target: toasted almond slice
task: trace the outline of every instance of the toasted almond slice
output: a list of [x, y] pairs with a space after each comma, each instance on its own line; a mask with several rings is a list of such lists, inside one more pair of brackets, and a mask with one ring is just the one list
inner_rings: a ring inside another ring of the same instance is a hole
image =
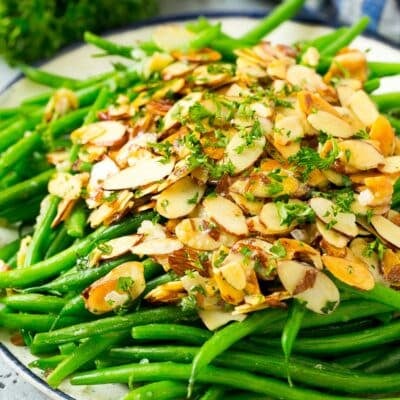
[[86, 308], [92, 313], [97, 314], [102, 314], [113, 310], [122, 306], [129, 301], [136, 299], [145, 289], [145, 282], [143, 264], [139, 262], [127, 262], [118, 266], [106, 275], [94, 283], [84, 291], [83, 295]]
[[111, 146], [115, 144], [120, 142], [124, 136], [126, 131], [126, 126], [121, 123], [117, 121], [102, 121], [83, 126], [74, 131], [71, 135], [71, 139], [75, 142], [82, 144], [90, 143], [97, 146]]
[[369, 135], [371, 140], [375, 140], [379, 142], [380, 147], [381, 151], [384, 156], [388, 156], [392, 155], [395, 149], [395, 131], [386, 117], [380, 114], [379, 116], [373, 123], [370, 130]]
[[338, 290], [332, 281], [326, 275], [307, 264], [296, 261], [279, 261], [277, 268], [278, 274], [281, 282], [287, 291], [295, 297], [305, 302], [305, 306], [309, 309], [317, 313], [324, 314], [328, 314], [336, 308], [340, 300], [340, 295]]
[[378, 117], [379, 115], [378, 111], [375, 105], [366, 93], [362, 90], [358, 90], [353, 94], [349, 100], [348, 106], [362, 123], [367, 126], [371, 126]]
[[151, 74], [162, 70], [174, 61], [173, 57], [166, 53], [154, 52], [150, 57], [145, 60], [143, 68], [143, 73], [147, 79]]
[[248, 199], [244, 196], [240, 194], [234, 192], [230, 192], [229, 194], [230, 196], [235, 202], [244, 212], [249, 214], [252, 215], [257, 215], [260, 213], [263, 206], [263, 202], [259, 200], [253, 199]]
[[245, 218], [241, 209], [233, 202], [221, 196], [217, 196], [215, 197], [207, 197], [203, 202], [207, 215], [227, 232], [239, 236], [244, 236], [248, 234], [248, 230]]
[[384, 163], [383, 165], [378, 167], [379, 171], [383, 173], [389, 174], [400, 173], [400, 155], [396, 155], [394, 156], [387, 157], [384, 159]]
[[237, 289], [228, 283], [223, 276], [219, 270], [216, 270], [213, 277], [216, 283], [220, 293], [219, 293], [221, 297], [226, 303], [236, 305], [242, 303], [245, 296], [244, 290]]
[[163, 130], [164, 132], [168, 130], [179, 123], [182, 117], [186, 116], [191, 106], [192, 106], [197, 102], [201, 100], [202, 96], [202, 92], [192, 92], [183, 98], [177, 101], [168, 111], [164, 118], [163, 123]]
[[339, 118], [327, 112], [323, 111], [318, 111], [307, 116], [307, 120], [311, 125], [316, 130], [325, 132], [330, 135], [341, 138], [348, 138], [352, 136], [353, 132], [350, 125], [342, 119]]
[[266, 141], [265, 137], [261, 137], [257, 139], [249, 146], [246, 145], [246, 141], [242, 133], [238, 132], [231, 139], [228, 144], [226, 148], [226, 156], [227, 160], [233, 164], [235, 174], [239, 173], [248, 168], [256, 162], [263, 152]]
[[111, 240], [102, 244], [102, 250], [98, 249], [101, 253], [101, 259], [111, 259], [120, 256], [129, 252], [132, 247], [142, 240], [143, 235], [133, 234], [135, 235], [128, 235], [119, 237]]
[[158, 187], [158, 191], [160, 191], [164, 190], [181, 179], [185, 177], [191, 173], [193, 169], [188, 163], [188, 161], [186, 157], [185, 159], [179, 160], [175, 165], [173, 170], [166, 179], [161, 182]]
[[178, 239], [184, 244], [192, 248], [199, 250], [214, 250], [220, 247], [221, 243], [220, 240], [220, 233], [211, 222], [201, 218], [189, 218], [181, 221], [175, 228], [175, 233]]
[[371, 290], [375, 285], [375, 281], [373, 277], [366, 264], [362, 262], [358, 262], [354, 260], [349, 260], [344, 258], [328, 256], [329, 255], [323, 255], [322, 258], [323, 263], [325, 266], [336, 278], [349, 285], [363, 290]]
[[231, 69], [231, 64], [219, 64], [217, 69], [214, 73], [211, 67], [213, 64], [209, 65], [202, 65], [198, 67], [194, 70], [192, 75], [194, 80], [194, 84], [198, 85], [213, 86], [218, 86], [226, 82], [230, 82], [232, 79]]
[[318, 75], [314, 69], [305, 66], [299, 65], [291, 65], [287, 71], [286, 77], [287, 81], [293, 85], [309, 90], [315, 91], [317, 89], [325, 86], [321, 77]]
[[274, 138], [274, 142], [279, 144], [283, 146], [287, 145], [289, 142], [300, 139], [304, 136], [304, 129], [302, 125], [299, 117], [295, 115], [289, 115], [276, 120], [275, 125]]
[[[267, 236], [276, 235], [275, 231], [271, 230], [263, 224], [258, 216], [254, 216], [247, 219], [247, 225], [249, 229], [250, 232], [260, 234], [258, 235]], [[289, 230], [286, 232], [284, 233], [289, 233]]]
[[400, 248], [400, 227], [392, 222], [388, 219], [380, 215], [376, 215], [371, 218], [371, 223], [379, 235], [384, 239], [398, 248]]
[[261, 67], [259, 64], [247, 58], [242, 57], [238, 57], [236, 63], [237, 68], [236, 73], [239, 77], [246, 81], [248, 76], [254, 79], [266, 77], [267, 73], [266, 68]]
[[168, 53], [174, 50], [188, 49], [190, 42], [197, 36], [183, 26], [179, 25], [162, 25], [153, 30], [152, 38], [156, 45], [161, 49]]
[[152, 290], [145, 296], [145, 300], [151, 303], [176, 303], [186, 296], [186, 292], [181, 281], [172, 281], [158, 286]]
[[221, 266], [220, 271], [225, 280], [233, 287], [238, 290], [244, 290], [246, 286], [246, 274], [244, 270], [241, 265], [243, 261], [243, 256], [240, 254], [236, 254], [236, 260], [230, 260], [230, 262], [224, 262], [223, 266]]
[[49, 182], [48, 189], [49, 193], [65, 199], [76, 199], [80, 197], [81, 192], [83, 184], [88, 180], [88, 174], [80, 174], [74, 175], [64, 172], [57, 172], [52, 178]]
[[271, 202], [264, 205], [261, 211], [259, 218], [261, 223], [266, 227], [269, 234], [283, 234], [289, 232], [293, 229], [295, 225], [293, 224], [289, 227], [286, 225], [281, 223], [281, 219], [277, 208], [275, 203]]
[[189, 214], [194, 209], [201, 199], [206, 187], [198, 185], [191, 177], [186, 176], [170, 186], [161, 193], [157, 199], [156, 208], [160, 215], [170, 219], [180, 218]]
[[103, 183], [103, 189], [109, 190], [135, 189], [142, 186], [159, 181], [172, 172], [175, 163], [172, 158], [166, 162], [162, 157], [156, 157], [149, 159], [137, 159], [136, 164], [123, 170], [109, 178]]
[[326, 224], [318, 219], [316, 221], [316, 226], [318, 231], [326, 242], [340, 249], [345, 248], [349, 240], [349, 238], [336, 231], [332, 229], [328, 229], [326, 228]]
[[320, 197], [315, 197], [310, 200], [310, 205], [320, 220], [321, 220], [326, 224], [332, 225], [332, 228], [346, 235], [351, 236], [357, 236], [358, 230], [356, 223], [356, 218], [354, 214], [350, 213], [337, 212], [335, 209], [335, 204], [331, 201], [327, 199]]
[[207, 328], [211, 331], [215, 330], [225, 325], [231, 321], [242, 321], [246, 318], [246, 314], [233, 315], [232, 312], [230, 312], [219, 310], [199, 310], [199, 316]]
[[169, 254], [175, 251], [179, 250], [183, 247], [182, 243], [178, 240], [171, 238], [166, 238], [162, 239], [158, 238], [159, 239], [149, 239], [142, 242], [134, 246], [130, 249], [133, 254], [144, 255], [158, 255]]
[[390, 249], [386, 249], [383, 256], [382, 263], [382, 267], [383, 273], [387, 282], [396, 287], [400, 286], [400, 254]]
[[316, 111], [323, 111], [333, 115], [340, 118], [339, 114], [334, 107], [320, 96], [309, 91], [303, 91], [305, 90], [298, 92], [297, 96], [298, 104], [301, 110], [307, 115], [309, 115]]
[[368, 267], [374, 278], [375, 282], [379, 282], [383, 280], [380, 271], [380, 264], [378, 256], [376, 252], [367, 252], [368, 242], [363, 238], [357, 237], [351, 241], [349, 248], [353, 255], [358, 259], [365, 263]]
[[163, 69], [161, 73], [162, 77], [164, 80], [168, 80], [185, 75], [192, 71], [196, 66], [196, 64], [189, 64], [185, 62], [179, 61], [172, 63]]

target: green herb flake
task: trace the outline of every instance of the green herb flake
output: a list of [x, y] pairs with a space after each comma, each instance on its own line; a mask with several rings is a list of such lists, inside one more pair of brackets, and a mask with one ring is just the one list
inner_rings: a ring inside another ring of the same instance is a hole
[[276, 241], [273, 246], [269, 250], [272, 254], [274, 258], [282, 258], [286, 256], [287, 254], [285, 247], [282, 244], [278, 239], [277, 243]]
[[115, 288], [119, 291], [127, 293], [131, 293], [130, 292], [134, 284], [134, 280], [130, 277], [124, 276], [126, 277], [119, 277], [117, 283], [117, 287]]

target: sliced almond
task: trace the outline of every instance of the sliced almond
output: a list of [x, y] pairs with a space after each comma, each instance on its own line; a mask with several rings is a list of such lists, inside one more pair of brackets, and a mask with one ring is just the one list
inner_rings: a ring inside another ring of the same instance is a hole
[[386, 249], [383, 256], [382, 263], [382, 269], [386, 280], [392, 285], [397, 287], [400, 286], [400, 256], [398, 252], [396, 253], [390, 249]]
[[379, 142], [380, 147], [381, 151], [384, 156], [391, 156], [394, 152], [396, 143], [396, 139], [395, 132], [388, 119], [384, 115], [380, 115], [373, 123], [370, 130], [369, 135], [372, 140]]
[[230, 312], [219, 310], [199, 310], [199, 316], [207, 328], [211, 331], [215, 330], [225, 325], [231, 321], [242, 321], [246, 318], [246, 314], [233, 315], [232, 312]]
[[[255, 216], [247, 219], [247, 224], [250, 232], [258, 234], [258, 235], [267, 236], [276, 235], [275, 231], [271, 230], [263, 224], [260, 220], [259, 216]], [[283, 232], [285, 233], [289, 233], [289, 229], [288, 232]]]
[[378, 167], [379, 171], [386, 174], [396, 174], [400, 173], [400, 155], [396, 155], [394, 156], [387, 157], [384, 159], [384, 163], [383, 165]]
[[378, 117], [379, 115], [378, 111], [376, 106], [366, 93], [362, 90], [358, 90], [351, 96], [348, 102], [349, 107], [363, 124], [367, 126], [371, 126]]
[[289, 142], [300, 139], [304, 136], [304, 129], [302, 125], [301, 121], [299, 117], [295, 115], [291, 115], [289, 116], [285, 116], [281, 118], [276, 120], [275, 125], [274, 138], [274, 142], [276, 142], [283, 146], [287, 145]]
[[120, 122], [116, 121], [102, 121], [83, 126], [71, 133], [71, 138], [74, 142], [82, 144], [90, 143], [97, 146], [111, 146], [117, 143], [120, 143], [124, 136], [126, 131], [127, 127]]
[[326, 228], [326, 224], [318, 219], [316, 221], [316, 226], [318, 231], [321, 235], [325, 241], [326, 241], [333, 246], [334, 246], [341, 249], [346, 247], [349, 240], [349, 238], [336, 231], [332, 229], [328, 229]]
[[368, 242], [363, 238], [357, 237], [351, 241], [349, 248], [355, 257], [360, 260], [367, 265], [374, 278], [376, 282], [382, 281], [382, 277], [380, 273], [380, 264], [378, 256], [375, 252], [367, 252]]
[[152, 38], [156, 45], [161, 49], [169, 53], [174, 50], [188, 49], [190, 42], [197, 36], [183, 26], [179, 25], [162, 25], [153, 30]]
[[241, 172], [253, 165], [261, 155], [263, 153], [266, 140], [263, 136], [255, 140], [250, 146], [246, 145], [246, 141], [242, 133], [238, 132], [231, 139], [228, 144], [226, 148], [226, 155], [227, 161], [230, 161], [234, 167], [234, 171], [236, 174]]
[[239, 236], [244, 236], [248, 234], [248, 230], [245, 218], [241, 209], [233, 202], [219, 195], [215, 197], [207, 197], [203, 202], [207, 215], [227, 232]]
[[323, 255], [322, 258], [323, 263], [325, 266], [336, 278], [349, 285], [363, 290], [371, 290], [375, 285], [375, 281], [373, 277], [366, 264], [362, 262], [358, 262], [354, 260], [349, 260], [344, 258], [328, 256], [329, 255]]
[[392, 222], [388, 219], [380, 215], [376, 215], [371, 218], [371, 223], [379, 235], [384, 239], [398, 248], [400, 248], [400, 227]]
[[172, 281], [158, 286], [152, 290], [145, 296], [145, 300], [151, 303], [164, 303], [168, 304], [172, 303], [173, 304], [179, 302], [184, 296], [185, 298], [187, 294], [185, 290], [181, 281]]
[[351, 236], [357, 236], [358, 230], [356, 223], [356, 219], [355, 215], [351, 213], [347, 213], [336, 211], [335, 204], [331, 201], [327, 199], [320, 197], [316, 197], [311, 199], [309, 203], [311, 207], [314, 211], [320, 220], [326, 224], [330, 224], [332, 228], [346, 235]]
[[308, 121], [315, 130], [325, 132], [330, 135], [341, 138], [348, 138], [352, 136], [353, 132], [350, 125], [342, 119], [337, 117], [336, 116], [324, 111], [317, 111], [317, 112], [310, 114], [307, 118]]
[[87, 173], [74, 175], [64, 172], [57, 172], [52, 178], [49, 182], [48, 189], [49, 193], [65, 199], [79, 199], [83, 185], [86, 183], [89, 176]]
[[102, 278], [92, 284], [89, 288], [84, 291], [83, 295], [85, 306], [91, 313], [98, 314], [102, 314], [116, 309], [137, 298], [145, 290], [145, 282], [143, 264], [139, 262], [127, 262], [118, 266]]
[[290, 232], [294, 227], [293, 223], [290, 227], [282, 223], [278, 210], [275, 203], [271, 202], [264, 205], [261, 211], [259, 218], [261, 223], [267, 228], [268, 234], [282, 234]]
[[162, 157], [156, 157], [149, 159], [137, 159], [135, 165], [124, 169], [104, 181], [103, 185], [103, 189], [110, 190], [135, 189], [142, 186], [159, 181], [172, 172], [175, 163], [172, 158], [166, 162]]
[[183, 247], [182, 243], [178, 240], [171, 238], [166, 238], [162, 239], [160, 238], [158, 239], [150, 239], [146, 240], [132, 247], [130, 250], [133, 254], [142, 255], [158, 255], [169, 254], [175, 251], [179, 250]]
[[102, 244], [101, 249], [96, 248], [101, 254], [100, 258], [105, 260], [106, 259], [111, 259], [120, 256], [129, 252], [132, 247], [142, 240], [143, 235], [133, 234], [135, 235], [128, 235], [119, 237], [111, 240]]
[[208, 65], [202, 65], [198, 67], [194, 70], [192, 74], [193, 80], [195, 85], [214, 86], [218, 86], [224, 83], [230, 82], [232, 79], [232, 68], [231, 64], [219, 64], [215, 67], [215, 73], [212, 68], [213, 64]]
[[326, 275], [307, 264], [296, 261], [279, 261], [277, 269], [279, 277], [283, 285], [288, 292], [305, 303], [305, 307], [317, 313], [324, 314], [329, 314], [336, 308], [340, 300], [340, 295], [338, 290], [334, 283]]
[[221, 246], [220, 237], [220, 233], [211, 222], [201, 218], [189, 218], [181, 221], [175, 228], [175, 233], [178, 239], [184, 244], [192, 248], [199, 250], [215, 250]]
[[165, 116], [163, 122], [163, 133], [179, 123], [182, 119], [182, 118], [186, 117], [191, 106], [192, 106], [202, 99], [202, 92], [192, 92], [183, 98], [174, 103], [174, 104], [169, 110]]
[[163, 79], [165, 80], [169, 80], [174, 78], [183, 76], [191, 72], [196, 66], [196, 64], [189, 64], [185, 62], [179, 61], [176, 62], [171, 64], [164, 68], [161, 73]]
[[201, 199], [206, 188], [197, 184], [192, 178], [187, 176], [174, 183], [162, 192], [157, 198], [156, 209], [159, 213], [161, 215], [167, 218], [172, 219], [179, 218], [187, 215], [192, 212]]
[[318, 75], [314, 69], [305, 66], [299, 65], [291, 65], [288, 70], [286, 76], [287, 81], [293, 85], [303, 88], [308, 90], [315, 91], [319, 88], [324, 87], [325, 85], [320, 75]]
[[241, 209], [246, 213], [252, 215], [257, 215], [260, 213], [263, 206], [263, 202], [259, 200], [255, 199], [249, 199], [244, 196], [243, 195], [232, 192], [229, 193], [230, 196]]

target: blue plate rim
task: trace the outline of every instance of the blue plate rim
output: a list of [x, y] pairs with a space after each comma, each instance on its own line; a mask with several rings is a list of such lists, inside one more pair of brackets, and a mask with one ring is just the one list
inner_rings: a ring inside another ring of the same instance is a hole
[[[171, 22], [179, 22], [198, 18], [200, 15], [209, 18], [220, 18], [239, 17], [259, 19], [266, 15], [270, 10], [263, 11], [216, 11], [183, 13], [184, 14], [174, 14], [152, 18], [147, 20], [130, 24], [122, 28], [110, 30], [106, 31], [103, 36], [126, 32], [126, 31], [159, 24]], [[51, 387], [42, 379], [20, 361], [4, 344], [0, 343], [0, 356], [8, 362], [26, 380], [31, 383], [44, 394], [50, 393], [59, 400], [78, 400], [59, 390]], [[328, 27], [338, 27], [338, 24], [328, 23], [309, 10], [304, 10], [298, 17], [294, 18], [295, 21], [306, 23], [312, 25], [320, 25]], [[73, 50], [85, 44], [81, 42], [69, 45], [55, 54], [52, 58], [56, 58], [63, 54]], [[389, 45], [395, 49], [397, 49], [391, 42], [377, 35], [367, 33], [363, 35], [369, 37]], [[13, 85], [23, 78], [23, 74], [19, 73], [0, 93], [0, 95], [9, 89]], [[47, 60], [36, 63], [36, 66], [43, 65]]]

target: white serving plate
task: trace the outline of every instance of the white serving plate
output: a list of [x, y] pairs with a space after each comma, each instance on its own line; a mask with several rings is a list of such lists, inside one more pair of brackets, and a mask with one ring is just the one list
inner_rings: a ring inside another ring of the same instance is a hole
[[[25, 366], [30, 362], [35, 359], [26, 348], [14, 346], [10, 341], [8, 333], [0, 330], [0, 354], [11, 367], [17, 370], [19, 374], [45, 394], [51, 399], [58, 400], [118, 400], [127, 390], [123, 385], [105, 385], [89, 387], [83, 386], [73, 386], [66, 382], [62, 384], [58, 390], [50, 388], [45, 382], [37, 370], [32, 371]], [[110, 70], [111, 61], [118, 61], [128, 64], [127, 60], [118, 57], [98, 58], [93, 59], [91, 55], [99, 52], [91, 45], [79, 45], [65, 51], [42, 66], [45, 70], [76, 78], [84, 78], [92, 75]], [[286, 22], [268, 36], [270, 41], [277, 43], [285, 43], [290, 44], [296, 41], [313, 38], [328, 32], [331, 28], [316, 25], [293, 22]], [[400, 62], [400, 50], [373, 39], [365, 37], [359, 37], [354, 41], [353, 46], [368, 52], [368, 59], [372, 60]], [[0, 107], [12, 106], [16, 105], [25, 97], [31, 96], [47, 89], [24, 79], [20, 79], [0, 95]], [[222, 22], [224, 31], [233, 36], [239, 36], [255, 25], [259, 19], [254, 16], [231, 16], [221, 13], [217, 15], [210, 15], [211, 20]], [[128, 29], [107, 35], [108, 39], [131, 46], [137, 40], [149, 40], [153, 29], [158, 24], [154, 22], [143, 27]], [[392, 77], [384, 79], [378, 93], [400, 90], [400, 77]], [[164, 24], [177, 23], [181, 24], [187, 22], [191, 17], [179, 16], [179, 20], [172, 18], [164, 18], [161, 23]], [[0, 245], [8, 239], [11, 232], [0, 228]]]

